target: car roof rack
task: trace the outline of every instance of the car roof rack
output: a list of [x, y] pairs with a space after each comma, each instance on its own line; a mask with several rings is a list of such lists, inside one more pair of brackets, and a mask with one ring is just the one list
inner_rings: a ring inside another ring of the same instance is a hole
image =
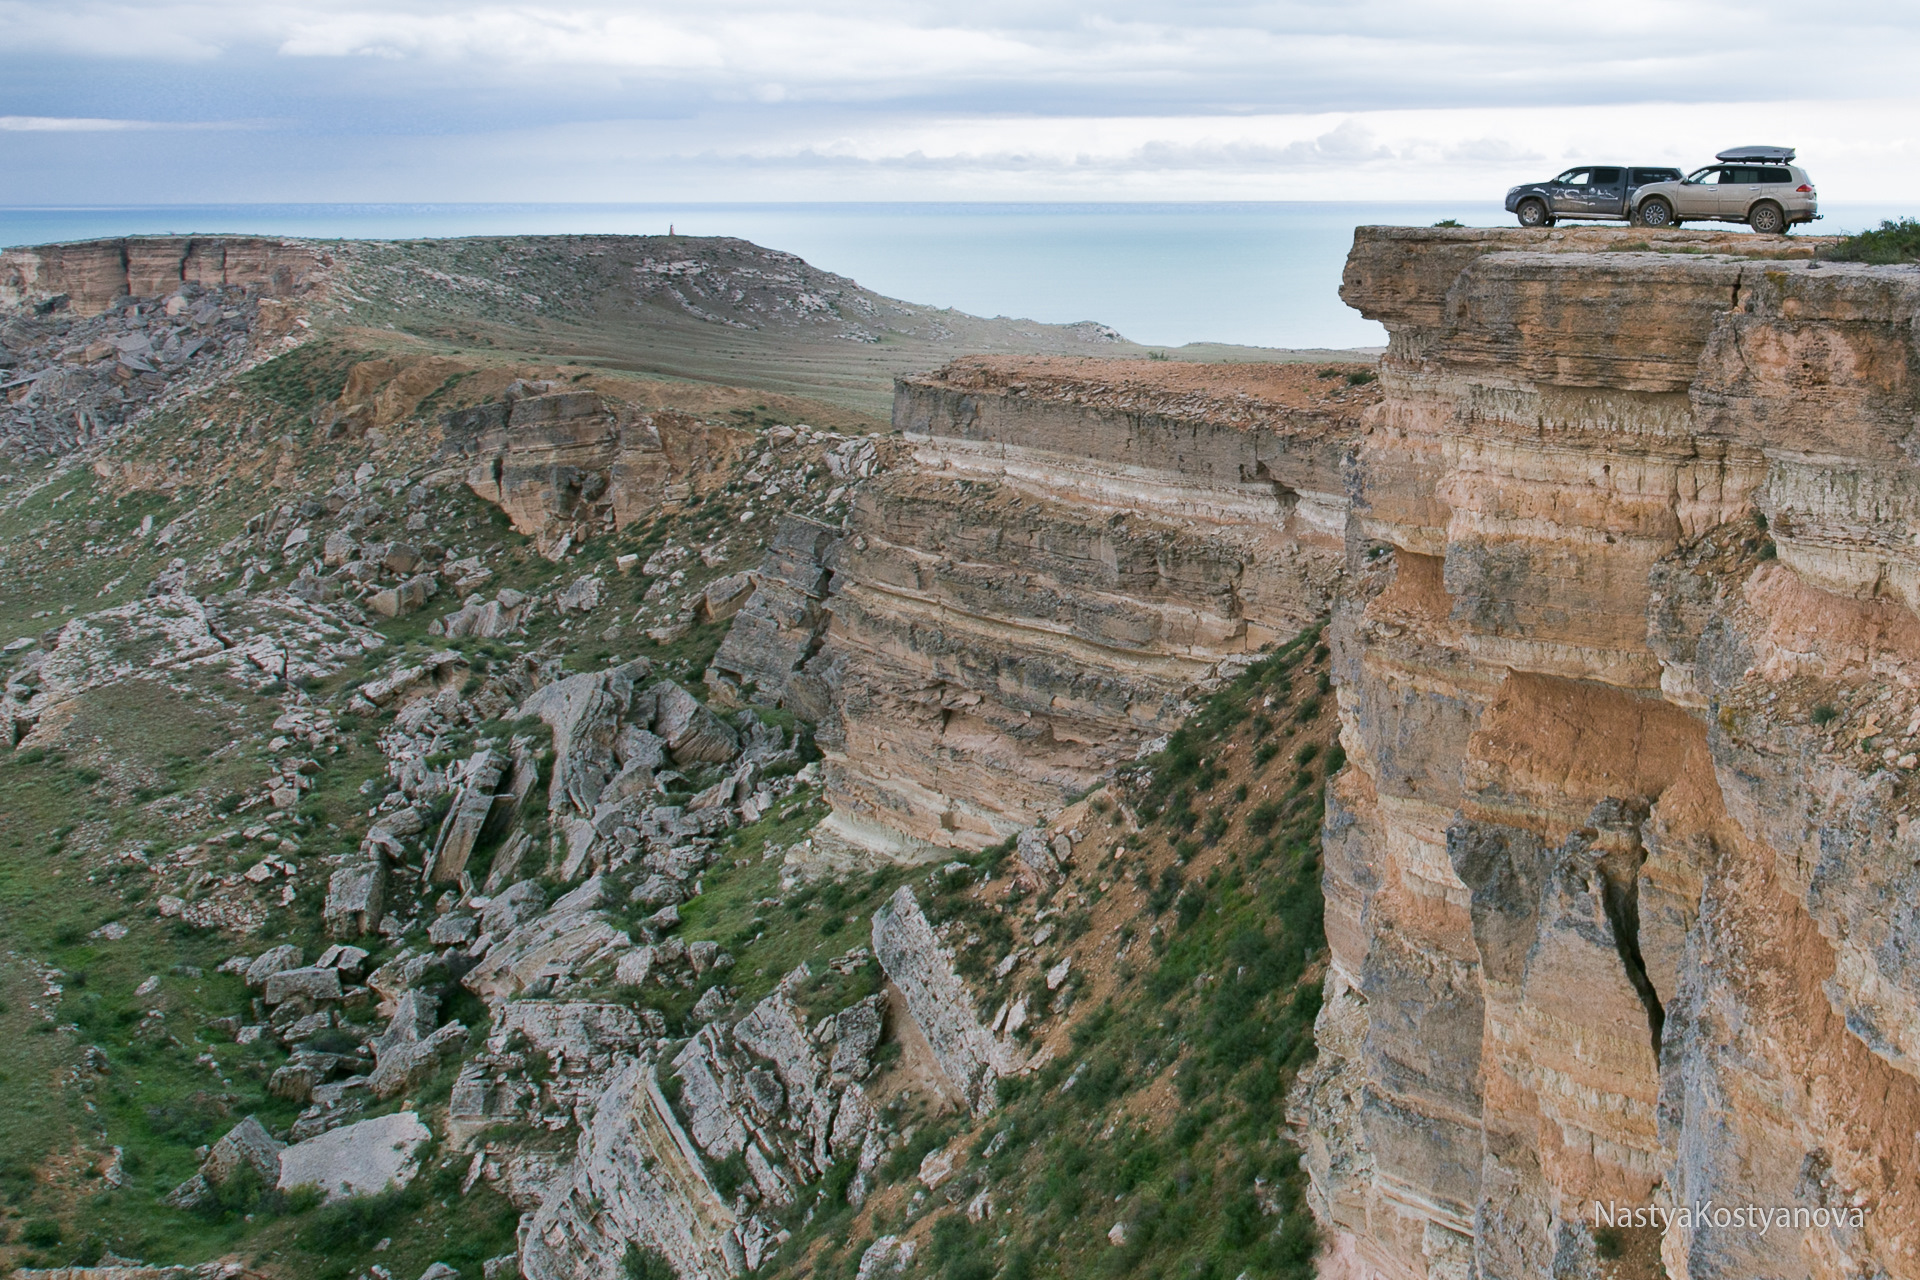
[[1728, 149], [1717, 154], [1716, 159], [1723, 162], [1754, 162], [1759, 161], [1781, 163], [1792, 163], [1796, 156], [1795, 149], [1790, 147], [1758, 146], [1742, 146]]

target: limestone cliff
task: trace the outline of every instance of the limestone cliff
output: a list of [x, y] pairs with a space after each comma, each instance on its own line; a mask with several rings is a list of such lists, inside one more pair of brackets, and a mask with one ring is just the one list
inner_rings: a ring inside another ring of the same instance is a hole
[[200, 290], [250, 288], [267, 296], [286, 297], [324, 279], [333, 259], [312, 243], [256, 236], [196, 237], [158, 236], [104, 240], [11, 249], [0, 253], [0, 309], [32, 304], [51, 311], [55, 299], [80, 316], [98, 315], [121, 299], [166, 297], [188, 284]]
[[546, 381], [514, 384], [502, 400], [450, 414], [440, 460], [453, 464], [474, 493], [503, 509], [517, 530], [532, 537], [555, 560], [596, 533], [616, 531], [656, 511], [665, 500], [682, 500], [727, 483], [729, 465], [753, 443], [748, 433], [672, 412], [646, 413], [610, 403], [591, 391], [560, 391]]
[[1348, 471], [1347, 577], [1332, 627], [1348, 770], [1331, 784], [1324, 847], [1330, 966], [1316, 1071], [1296, 1098], [1319, 1214], [1332, 1236], [1327, 1274], [1388, 1277], [1596, 1275], [1595, 1204], [1841, 1209], [1838, 1225], [1745, 1226], [1715, 1216], [1603, 1237], [1608, 1253], [1661, 1257], [1671, 1277], [1919, 1275], [1920, 995], [1909, 938], [1920, 856], [1909, 830], [1920, 664], [1913, 549], [1920, 274], [1812, 261], [1812, 246], [1754, 237], [1361, 229], [1342, 296], [1392, 333], [1382, 387]]
[[1338, 570], [1345, 505], [1339, 469], [1362, 408], [1378, 396], [1366, 373], [1304, 365], [1176, 365], [1148, 362], [968, 359], [898, 383], [894, 424], [913, 448], [913, 458], [861, 487], [835, 555], [824, 646], [807, 669], [833, 692], [821, 740], [828, 750], [829, 837], [895, 857], [925, 857], [943, 848], [982, 849], [1034, 824], [1178, 725], [1199, 690], [1324, 611]]

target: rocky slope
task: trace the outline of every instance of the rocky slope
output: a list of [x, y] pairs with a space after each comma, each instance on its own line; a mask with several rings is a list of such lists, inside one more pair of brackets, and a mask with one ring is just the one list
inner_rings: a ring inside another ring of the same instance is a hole
[[[0, 453], [32, 458], [64, 453], [101, 438], [176, 394], [205, 389], [271, 351], [306, 325], [305, 306], [332, 263], [317, 246], [249, 238], [151, 238], [0, 251], [0, 390], [7, 391], [7, 407], [0, 411]], [[158, 306], [140, 306], [141, 299], [161, 299]]]
[[[1913, 886], [1905, 810], [1916, 760], [1909, 504], [1920, 276], [1811, 260], [1813, 246], [1751, 238], [1362, 229], [1342, 295], [1393, 333], [1382, 387], [1349, 473], [1348, 578], [1332, 626], [1348, 769], [1331, 787], [1325, 845], [1330, 968], [1317, 1067], [1295, 1110], [1309, 1145], [1315, 1209], [1334, 1234], [1328, 1274], [1363, 1276], [1584, 1276], [1663, 1266], [1671, 1277], [1916, 1275], [1915, 991], [1903, 941]], [[1596, 1204], [1823, 1210], [1765, 1231], [1711, 1209], [1668, 1227], [1596, 1228]]]
[[[867, 434], [844, 407], [758, 390], [639, 379], [580, 362], [575, 342], [619, 307], [725, 332], [855, 342], [832, 327], [869, 294], [751, 246], [693, 246], [696, 271], [636, 273], [649, 246], [609, 241], [394, 247], [178, 240], [10, 254], [3, 334], [17, 375], [0, 496], [0, 846], [0, 1031], [17, 1047], [0, 1084], [0, 1257], [33, 1272], [361, 1277], [874, 1274], [992, 1252], [1012, 1267], [1119, 1248], [1143, 1266], [1206, 1255], [1299, 1271], [1312, 1239], [1278, 1105], [1308, 1047], [1318, 926], [1311, 847], [1331, 715], [1313, 620], [1336, 564], [1325, 512], [1335, 439], [1374, 391], [1335, 368], [1175, 375], [1167, 364], [1113, 365], [1112, 387], [1075, 386], [1090, 365], [948, 367], [1019, 410], [1015, 376], [1044, 381], [1090, 423], [1136, 431], [1143, 450], [1187, 434], [1220, 460], [1205, 480], [1039, 446], [1048, 419], [994, 439], [1022, 473], [1002, 483], [942, 424], [907, 440]], [[988, 741], [949, 792], [973, 810], [934, 870], [876, 857], [819, 821], [861, 804], [884, 695], [910, 706], [922, 652], [867, 666], [907, 624], [887, 556], [910, 563], [946, 532], [978, 549], [927, 569], [979, 665], [943, 677], [986, 722], [1038, 711], [1050, 739], [1086, 738], [1037, 770], [1022, 730]], [[1086, 1169], [1119, 1206], [1098, 1224], [1065, 1195], [1029, 1202], [1069, 1139], [1046, 1133], [1050, 1099], [1070, 1094], [1077, 1145], [1124, 1130], [1125, 1141]], [[1189, 1017], [1199, 1044], [1222, 1037], [1232, 1025], [1276, 1028], [1272, 1054], [1244, 1046], [1175, 1081]], [[1163, 1096], [1242, 1087], [1211, 1147]], [[1173, 731], [1206, 690], [1220, 686], [1215, 769]], [[1124, 1022], [1133, 1054], [1086, 1054], [1093, 1017]], [[1103, 689], [1082, 709], [1035, 700], [1064, 679]], [[1146, 749], [1149, 762], [1091, 800], [1065, 805]], [[993, 663], [1033, 672], [1026, 691], [982, 679]], [[1063, 665], [1076, 652], [1111, 668], [1089, 682]], [[875, 315], [883, 350], [913, 317]], [[1232, 955], [1245, 960], [1229, 983], [1198, 980]], [[1258, 651], [1307, 628], [1279, 659]]]
[[[1920, 274], [1815, 261], [1816, 242], [1682, 232], [1363, 229], [1345, 295], [1394, 335], [1381, 366], [965, 357], [899, 380], [891, 436], [822, 401], [618, 375], [578, 361], [582, 335], [646, 324], [876, 346], [834, 326], [919, 324], [764, 251], [604, 241], [336, 247], [269, 272], [183, 241], [137, 271], [132, 248], [12, 262], [4, 333], [20, 374], [0, 516], [0, 700], [0, 1031], [17, 1050], [0, 1085], [0, 1248], [27, 1267], [94, 1263], [134, 1280], [133, 1256], [330, 1279], [792, 1276], [1027, 1280], [1034, 1275], [1671, 1278], [1915, 1276], [1919, 1010], [1910, 966], [1908, 794], [1920, 764], [1920, 658], [1909, 507]], [[154, 376], [73, 348], [141, 335]], [[103, 429], [47, 434], [66, 412], [112, 407]]]

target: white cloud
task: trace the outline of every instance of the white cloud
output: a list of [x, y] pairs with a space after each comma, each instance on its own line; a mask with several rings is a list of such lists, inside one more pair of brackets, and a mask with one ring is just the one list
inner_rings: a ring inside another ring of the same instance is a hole
[[[1692, 165], [1732, 141], [1794, 141], [1827, 187], [1902, 199], [1919, 184], [1920, 91], [1904, 89], [1920, 56], [1920, 8], [1831, 0], [1816, 10], [1788, 0], [1626, 0], [1605, 6], [1541, 5], [1535, 0], [1189, 0], [1110, 0], [1091, 13], [1081, 0], [487, 0], [0, 0], [0, 102], [8, 161], [59, 167], [52, 143], [67, 135], [70, 163], [114, 133], [211, 128], [160, 121], [225, 117], [280, 139], [225, 199], [271, 188], [293, 199], [546, 199], [1461, 199], [1596, 156]], [[237, 154], [158, 134], [143, 160], [190, 198], [242, 163]], [[1897, 86], [1891, 101], [1852, 100], [1862, 85]]]
[[1812, 11], [1786, 0], [1622, 0], [1604, 7], [1473, 0], [1441, 6], [1418, 0], [1236, 0], [1183, 4], [1165, 0], [1117, 0], [1091, 15], [1079, 0], [985, 0], [964, 4], [926, 0], [529, 0], [513, 4], [428, 0], [142, 0], [81, 0], [51, 6], [42, 0], [0, 0], [0, 49], [156, 60], [255, 55], [540, 71], [559, 88], [580, 67], [658, 75], [728, 98], [772, 84], [831, 100], [861, 101], [876, 93], [918, 97], [1012, 84], [1026, 94], [1068, 89], [1111, 102], [1135, 93], [1164, 103], [1366, 107], [1522, 96], [1537, 102], [1632, 100], [1664, 88], [1671, 99], [1731, 92], [1761, 100], [1778, 92], [1779, 78], [1752, 74], [1756, 62], [1790, 69], [1798, 93], [1843, 92], [1883, 69], [1897, 76], [1912, 64], [1920, 16], [1892, 6], [1846, 0]]
[[223, 130], [250, 127], [244, 122], [176, 122], [130, 119], [4, 115], [0, 117], [0, 132], [49, 133], [93, 133], [143, 131], [190, 131]]

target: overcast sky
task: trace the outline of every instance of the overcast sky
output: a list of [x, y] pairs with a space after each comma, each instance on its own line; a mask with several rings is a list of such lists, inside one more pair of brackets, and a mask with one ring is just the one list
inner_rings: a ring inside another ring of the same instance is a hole
[[719, 0], [490, 4], [300, 0], [0, 1], [0, 204], [193, 203], [235, 201], [544, 201], [968, 199], [1419, 199], [1475, 196], [1588, 159], [1698, 165], [1729, 144], [1796, 144], [1827, 200], [1920, 200], [1920, 4], [1806, 0], [1414, 3], [1408, 0], [1063, 4], [1057, 0]]

